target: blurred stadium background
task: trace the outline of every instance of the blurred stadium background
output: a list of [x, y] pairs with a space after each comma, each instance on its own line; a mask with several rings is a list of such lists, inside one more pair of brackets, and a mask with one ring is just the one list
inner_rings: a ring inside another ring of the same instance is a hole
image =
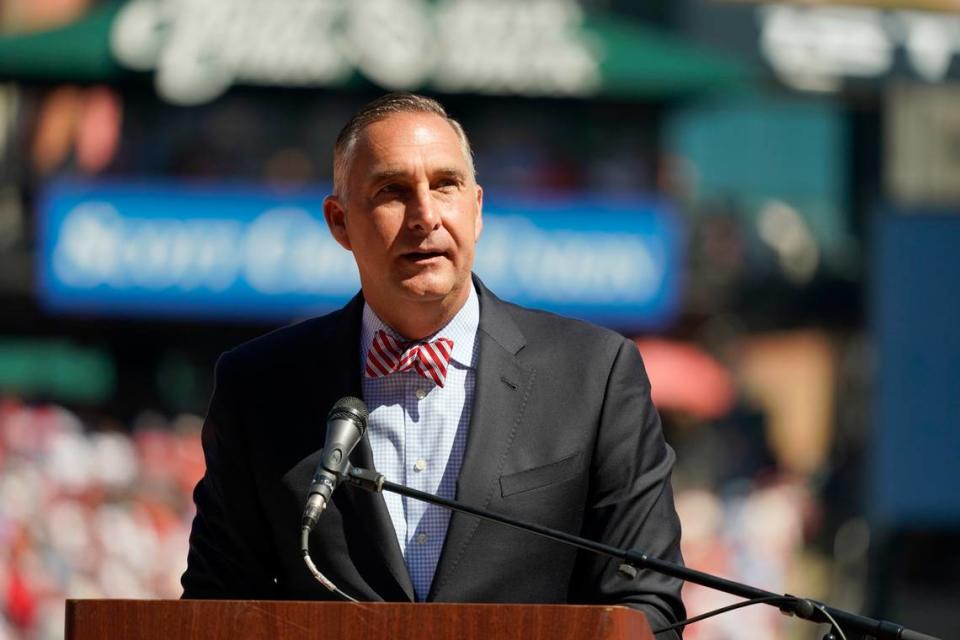
[[[288, 322], [333, 308], [358, 288], [351, 261], [326, 235], [319, 204], [330, 183], [330, 151], [337, 129], [354, 109], [385, 90], [410, 89], [437, 95], [470, 132], [488, 203], [476, 270], [502, 297], [589, 319], [634, 336], [647, 364], [668, 437], [680, 454], [674, 480], [689, 565], [772, 590], [802, 594], [948, 638], [960, 630], [960, 475], [960, 216], [960, 4], [956, 0], [793, 4], [607, 0], [363, 0], [208, 0], [192, 3], [163, 0], [3, 0], [0, 4], [0, 640], [62, 638], [64, 597], [178, 598], [192, 508], [190, 491], [204, 468], [198, 438], [217, 354], [230, 346]], [[693, 640], [818, 638], [826, 631], [756, 606], [688, 628]], [[732, 601], [692, 585], [684, 593], [691, 615]]]

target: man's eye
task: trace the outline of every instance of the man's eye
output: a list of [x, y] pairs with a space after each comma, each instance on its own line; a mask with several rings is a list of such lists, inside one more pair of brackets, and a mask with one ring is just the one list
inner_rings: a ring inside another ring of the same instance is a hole
[[401, 192], [401, 186], [395, 183], [390, 183], [383, 186], [379, 189], [379, 193], [386, 194], [395, 194]]
[[450, 190], [459, 188], [459, 182], [453, 179], [445, 179], [447, 180], [442, 180], [437, 183], [436, 188], [440, 190]]

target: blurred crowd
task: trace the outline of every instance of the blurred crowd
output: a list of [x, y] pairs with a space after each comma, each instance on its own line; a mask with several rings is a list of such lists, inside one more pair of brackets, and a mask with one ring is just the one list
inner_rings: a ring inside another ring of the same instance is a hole
[[0, 633], [0, 640], [17, 639], [42, 640], [64, 637], [64, 598], [179, 598], [179, 577], [185, 567], [189, 528], [192, 515], [191, 490], [204, 470], [199, 438], [200, 418], [184, 415], [170, 421], [145, 413], [128, 428], [106, 422], [90, 425], [62, 407], [30, 406], [11, 400], [0, 401]]
[[[685, 562], [690, 567], [778, 593], [801, 593], [808, 596], [824, 588], [814, 573], [819, 564], [805, 551], [809, 524], [817, 509], [812, 496], [803, 484], [781, 478], [765, 483], [745, 483], [740, 487], [723, 493], [707, 489], [681, 489], [677, 495], [677, 505], [683, 526], [682, 546]], [[691, 625], [683, 635], [688, 640], [771, 639], [798, 637], [817, 637], [816, 630], [802, 623], [790, 624], [777, 608], [758, 604]], [[736, 603], [743, 599], [688, 582], [684, 587], [683, 596], [689, 618]]]

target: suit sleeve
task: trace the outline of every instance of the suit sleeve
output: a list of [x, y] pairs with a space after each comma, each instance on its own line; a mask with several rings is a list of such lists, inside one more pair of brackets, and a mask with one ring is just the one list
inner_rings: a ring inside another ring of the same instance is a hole
[[221, 357], [216, 366], [215, 386], [207, 416], [202, 429], [202, 443], [207, 470], [194, 491], [196, 514], [191, 530], [187, 569], [181, 579], [184, 598], [227, 599], [276, 599], [278, 589], [271, 567], [276, 567], [269, 542], [268, 526], [259, 505], [249, 449], [235, 404], [245, 393], [238, 383], [239, 368], [232, 360], [229, 352]]
[[[632, 342], [622, 340], [608, 378], [591, 470], [590, 492], [582, 535], [619, 548], [635, 549], [653, 557], [682, 564], [680, 548], [680, 523], [675, 509], [670, 480], [675, 455], [663, 438], [659, 416], [651, 400], [650, 385], [640, 355]], [[634, 607], [645, 613], [652, 628], [657, 629], [684, 618], [685, 610], [680, 597], [682, 581], [642, 569], [634, 580], [629, 580], [617, 573], [619, 562], [584, 553], [578, 561], [577, 579], [572, 586], [571, 602], [616, 603]], [[660, 633], [659, 640], [670, 636]]]

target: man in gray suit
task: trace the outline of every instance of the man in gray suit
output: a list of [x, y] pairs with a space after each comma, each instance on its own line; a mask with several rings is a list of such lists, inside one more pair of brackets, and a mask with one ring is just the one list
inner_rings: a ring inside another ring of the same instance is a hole
[[[300, 516], [323, 442], [325, 414], [341, 396], [362, 396], [370, 410], [367, 435], [350, 457], [355, 466], [377, 469], [389, 479], [475, 506], [679, 563], [679, 527], [669, 480], [675, 455], [665, 443], [641, 359], [633, 343], [608, 330], [500, 301], [471, 273], [475, 244], [481, 235], [483, 190], [476, 182], [469, 144], [463, 130], [435, 101], [409, 94], [389, 94], [364, 107], [343, 129], [334, 149], [334, 193], [324, 201], [324, 214], [334, 238], [357, 259], [362, 289], [346, 308], [269, 334], [224, 354], [218, 363], [215, 389], [202, 435], [208, 470], [195, 491], [197, 508], [184, 583], [184, 598], [330, 599], [333, 595], [313, 580], [299, 553]], [[361, 600], [626, 604], [643, 610], [654, 629], [684, 617], [679, 581], [642, 570], [633, 581], [617, 574], [617, 562], [505, 527], [400, 498], [341, 486], [309, 541], [318, 568], [342, 590]]]

